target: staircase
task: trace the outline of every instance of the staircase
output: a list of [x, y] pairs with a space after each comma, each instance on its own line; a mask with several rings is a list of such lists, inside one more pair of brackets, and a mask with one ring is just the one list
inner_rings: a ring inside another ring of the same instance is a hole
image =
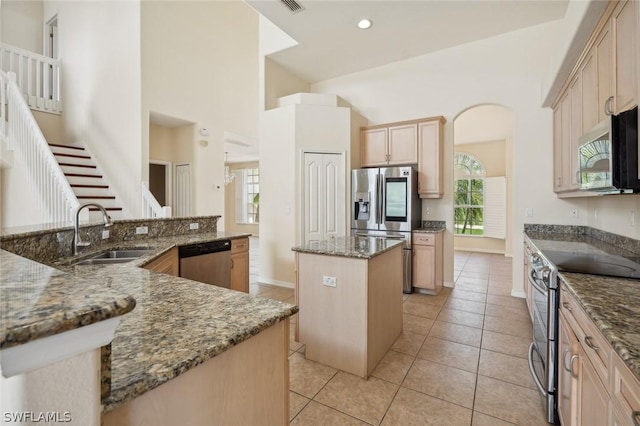
[[[62, 145], [49, 143], [52, 152], [62, 170], [79, 202], [80, 203], [93, 202], [103, 205], [112, 219], [122, 219], [122, 208], [119, 204], [115, 196], [110, 190], [108, 185], [105, 181], [102, 174], [97, 165], [85, 148], [77, 145]], [[98, 212], [98, 209], [94, 207], [89, 207], [90, 212]], [[92, 213], [90, 217], [92, 219], [94, 215]], [[98, 218], [99, 214], [95, 216]]]

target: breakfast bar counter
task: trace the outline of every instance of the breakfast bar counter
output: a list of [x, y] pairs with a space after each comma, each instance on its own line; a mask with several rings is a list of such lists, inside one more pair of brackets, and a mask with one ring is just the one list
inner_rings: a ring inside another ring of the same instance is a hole
[[300, 309], [296, 339], [306, 345], [306, 358], [364, 377], [370, 374], [401, 333], [402, 329], [402, 287], [403, 275], [402, 250], [404, 241], [370, 237], [344, 237], [313, 243], [291, 249], [296, 252], [296, 301]]

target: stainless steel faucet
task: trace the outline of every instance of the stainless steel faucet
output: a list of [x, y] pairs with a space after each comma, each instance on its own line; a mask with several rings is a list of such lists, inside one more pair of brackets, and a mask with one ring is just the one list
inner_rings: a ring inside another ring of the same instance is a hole
[[74, 255], [78, 255], [78, 247], [88, 247], [91, 243], [87, 241], [81, 241], [79, 231], [79, 216], [82, 209], [86, 207], [92, 206], [96, 207], [100, 209], [103, 215], [104, 226], [107, 227], [111, 226], [112, 222], [106, 211], [104, 207], [97, 203], [89, 202], [79, 205], [75, 211], [74, 232], [73, 247], [73, 251]]

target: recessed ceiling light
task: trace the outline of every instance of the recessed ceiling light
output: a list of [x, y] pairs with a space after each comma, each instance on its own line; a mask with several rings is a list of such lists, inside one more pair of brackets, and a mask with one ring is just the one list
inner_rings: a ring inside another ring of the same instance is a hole
[[357, 25], [358, 27], [359, 28], [365, 30], [363, 29], [368, 29], [372, 26], [372, 22], [368, 19], [363, 19], [359, 21]]

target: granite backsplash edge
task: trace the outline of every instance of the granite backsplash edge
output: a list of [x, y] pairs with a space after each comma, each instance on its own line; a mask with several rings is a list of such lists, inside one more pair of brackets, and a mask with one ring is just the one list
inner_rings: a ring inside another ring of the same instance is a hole
[[524, 233], [555, 233], [575, 235], [584, 235], [628, 251], [636, 254], [640, 254], [640, 240], [638, 240], [587, 226], [577, 225], [560, 225], [538, 224], [524, 224]]

